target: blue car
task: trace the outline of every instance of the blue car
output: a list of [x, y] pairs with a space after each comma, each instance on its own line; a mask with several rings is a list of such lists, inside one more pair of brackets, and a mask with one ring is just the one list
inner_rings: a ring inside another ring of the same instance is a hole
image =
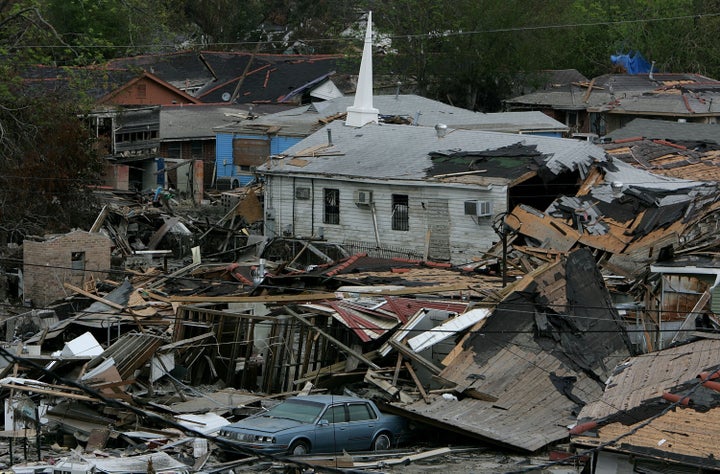
[[289, 398], [263, 413], [257, 414], [225, 427], [220, 431], [220, 436], [238, 443], [244, 447], [264, 453], [274, 453], [294, 455], [302, 455], [310, 453], [331, 453], [343, 451], [386, 450], [403, 440], [408, 435], [408, 425], [405, 419], [399, 416], [381, 413], [373, 402], [365, 399], [345, 396], [323, 395], [309, 395]]

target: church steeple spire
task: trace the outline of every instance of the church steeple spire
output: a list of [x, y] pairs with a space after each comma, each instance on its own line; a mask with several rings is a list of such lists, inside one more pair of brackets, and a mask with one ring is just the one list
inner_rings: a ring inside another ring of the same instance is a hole
[[372, 12], [368, 12], [368, 16], [364, 44], [357, 86], [353, 105], [347, 108], [346, 126], [361, 127], [367, 123], [372, 122], [378, 122], [378, 109], [373, 107], [373, 81], [372, 58]]

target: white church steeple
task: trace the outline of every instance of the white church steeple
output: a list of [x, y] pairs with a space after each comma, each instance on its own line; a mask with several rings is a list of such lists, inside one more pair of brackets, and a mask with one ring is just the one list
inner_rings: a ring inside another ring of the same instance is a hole
[[367, 123], [372, 122], [378, 122], [378, 109], [373, 107], [373, 81], [372, 58], [372, 12], [369, 12], [359, 75], [353, 106], [347, 107], [346, 125], [356, 127], [361, 127]]

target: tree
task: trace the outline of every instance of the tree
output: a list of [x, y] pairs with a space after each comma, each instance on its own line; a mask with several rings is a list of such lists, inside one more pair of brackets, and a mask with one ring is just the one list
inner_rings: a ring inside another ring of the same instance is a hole
[[124, 0], [120, 2], [113, 0], [38, 0], [38, 8], [55, 30], [59, 38], [71, 48], [67, 49], [53, 48], [53, 59], [56, 64], [69, 65], [85, 65], [121, 56], [172, 50], [175, 45], [192, 34], [192, 30], [180, 3], [169, 0]]
[[58, 91], [32, 88], [23, 79], [33, 61], [44, 56], [43, 52], [34, 46], [40, 44], [67, 47], [48, 24], [38, 9], [31, 4], [21, 5], [17, 3], [0, 10], [0, 53], [4, 58], [0, 80], [0, 242], [20, 242], [28, 235], [56, 231], [65, 231], [86, 222], [86, 212], [93, 202], [87, 186], [96, 182], [103, 165], [94, 151], [90, 133], [79, 116], [83, 114], [83, 102], [77, 96], [69, 95], [67, 90]]

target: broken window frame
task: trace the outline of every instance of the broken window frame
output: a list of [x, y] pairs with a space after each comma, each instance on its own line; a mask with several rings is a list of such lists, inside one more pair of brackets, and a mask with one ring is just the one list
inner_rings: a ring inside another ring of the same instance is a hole
[[335, 188], [324, 188], [324, 201], [323, 223], [327, 224], [336, 225], [340, 225], [340, 190]]
[[392, 194], [392, 204], [391, 222], [392, 230], [401, 231], [409, 231], [409, 199], [408, 195], [402, 194]]

